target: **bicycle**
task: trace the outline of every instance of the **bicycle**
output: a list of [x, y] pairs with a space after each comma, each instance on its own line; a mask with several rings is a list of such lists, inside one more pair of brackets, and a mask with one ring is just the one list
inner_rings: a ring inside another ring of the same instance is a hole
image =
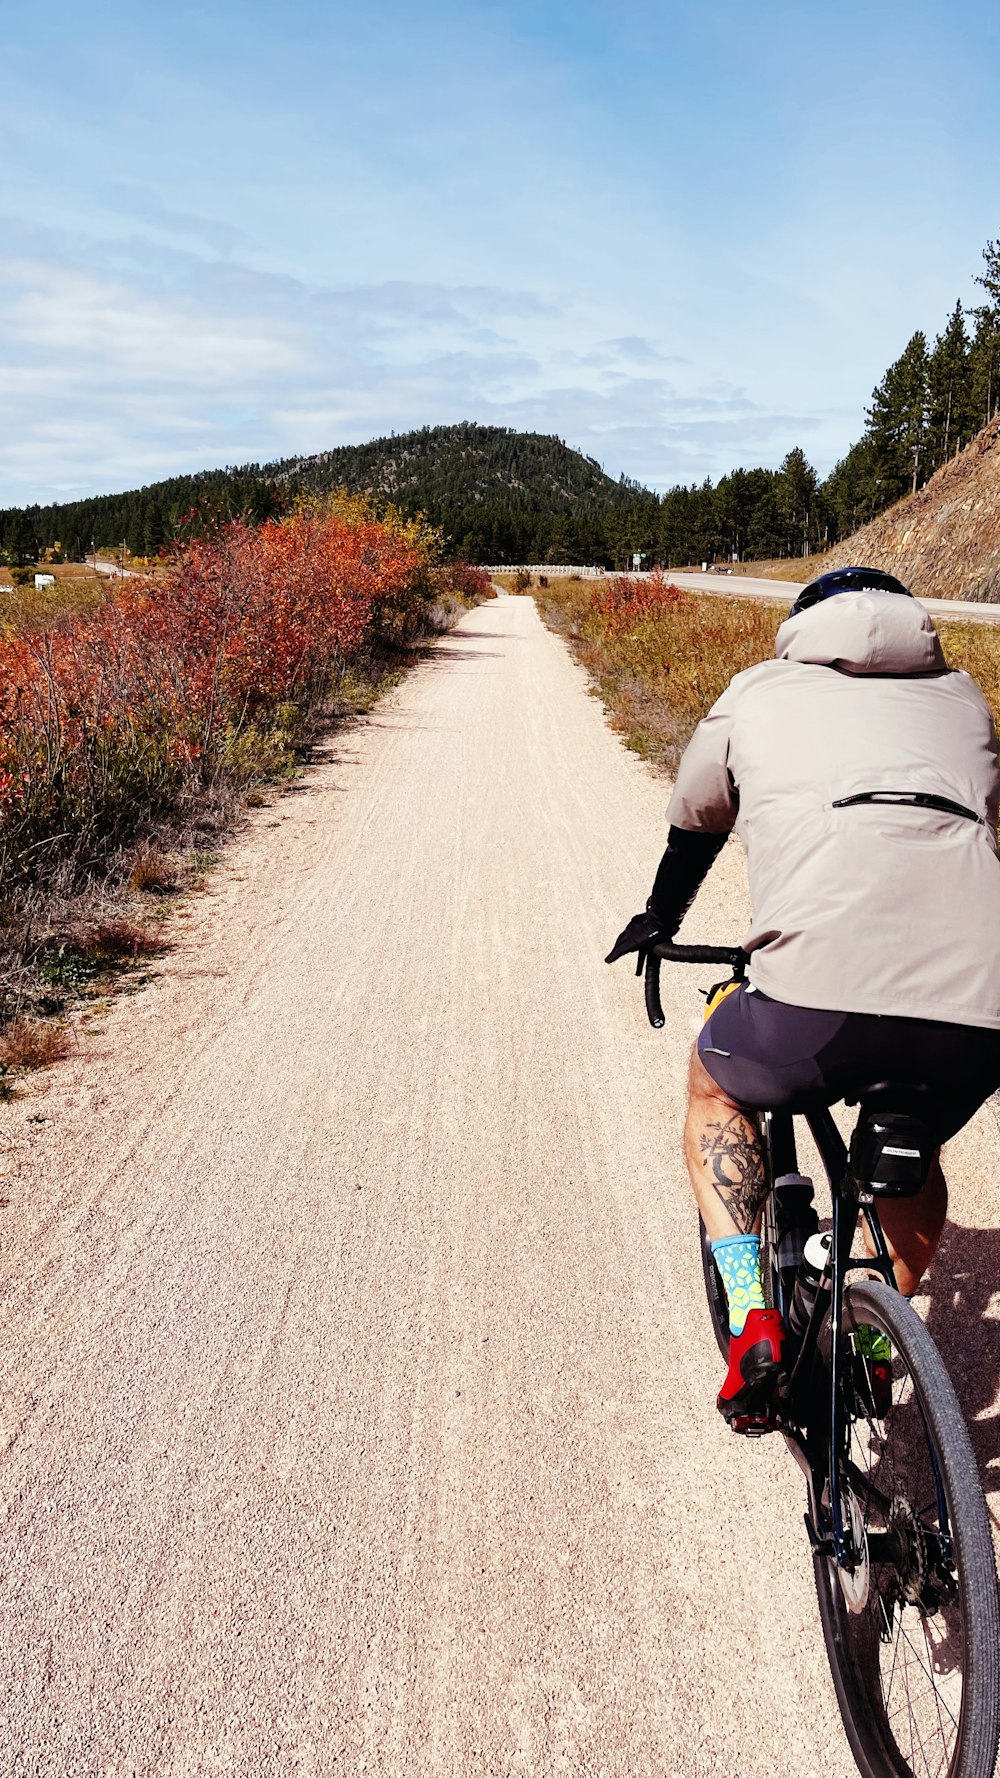
[[[831, 1186], [832, 1228], [821, 1238], [811, 1181], [799, 1174], [793, 1113], [765, 1111], [757, 1115], [772, 1187], [762, 1215], [761, 1254], [768, 1306], [780, 1310], [789, 1331], [790, 1360], [777, 1397], [778, 1428], [806, 1478], [809, 1537], [823, 1633], [842, 1720], [857, 1765], [864, 1778], [993, 1778], [1000, 1739], [1000, 1613], [990, 1524], [969, 1435], [948, 1373], [923, 1322], [897, 1288], [878, 1213], [879, 1197], [913, 1195], [922, 1188], [934, 1149], [920, 1114], [921, 1088], [880, 1081], [858, 1094], [859, 1115], [848, 1146], [824, 1103], [802, 1108]], [[643, 959], [647, 1016], [655, 1029], [664, 1024], [659, 988], [661, 961], [727, 964], [733, 976], [709, 995], [742, 983], [748, 959], [740, 948], [660, 944]], [[720, 1351], [729, 1357], [727, 1300], [702, 1223], [701, 1248], [708, 1307]], [[854, 1257], [855, 1237], [866, 1226], [870, 1251]]]

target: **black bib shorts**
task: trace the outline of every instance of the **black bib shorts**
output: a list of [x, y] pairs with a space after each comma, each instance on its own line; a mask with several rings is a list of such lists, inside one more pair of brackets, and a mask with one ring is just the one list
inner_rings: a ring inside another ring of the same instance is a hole
[[697, 1045], [702, 1064], [728, 1097], [742, 1108], [801, 1111], [818, 1098], [828, 1106], [880, 1081], [926, 1086], [930, 1095], [920, 1109], [939, 1144], [954, 1135], [1000, 1085], [1000, 1031], [912, 1018], [808, 1009], [780, 1002], [747, 984], [721, 1001], [703, 1027]]

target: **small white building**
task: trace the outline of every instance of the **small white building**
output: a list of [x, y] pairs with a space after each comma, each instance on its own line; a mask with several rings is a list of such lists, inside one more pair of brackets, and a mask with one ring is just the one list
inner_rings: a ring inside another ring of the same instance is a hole
[[56, 577], [54, 575], [45, 573], [36, 573], [34, 576], [34, 584], [36, 589], [55, 584]]

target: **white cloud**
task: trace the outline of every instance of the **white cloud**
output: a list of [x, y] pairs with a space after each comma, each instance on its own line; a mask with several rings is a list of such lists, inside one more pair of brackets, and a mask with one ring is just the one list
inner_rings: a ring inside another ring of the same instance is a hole
[[244, 318], [208, 314], [191, 306], [169, 305], [93, 273], [39, 261], [0, 262], [0, 277], [8, 291], [0, 306], [0, 325], [11, 347], [44, 353], [47, 361], [63, 359], [68, 376], [96, 381], [102, 373], [128, 378], [139, 374], [144, 382], [172, 382], [189, 378], [211, 387], [236, 379], [304, 369], [300, 343], [293, 340], [288, 329], [271, 324], [266, 331]]
[[254, 240], [245, 231], [224, 221], [170, 208], [158, 193], [149, 188], [120, 183], [108, 187], [107, 200], [109, 210], [147, 224], [156, 232], [200, 242], [216, 252], [223, 254], [254, 247]]
[[[0, 504], [120, 487], [222, 462], [277, 459], [422, 425], [470, 419], [559, 433], [609, 466], [655, 485], [721, 472], [737, 461], [770, 458], [819, 425], [819, 420], [767, 412], [740, 387], [717, 377], [706, 382], [689, 361], [646, 333], [609, 337], [601, 305], [489, 283], [450, 284], [397, 279], [370, 285], [321, 286], [252, 264], [249, 254], [205, 257], [212, 243], [190, 229], [188, 244], [155, 245], [142, 236], [90, 238], [8, 224], [3, 235], [12, 256], [0, 269], [0, 365], [4, 365], [0, 451]], [[185, 218], [152, 206], [152, 222], [160, 224]], [[130, 217], [142, 209], [141, 193], [129, 207]]]

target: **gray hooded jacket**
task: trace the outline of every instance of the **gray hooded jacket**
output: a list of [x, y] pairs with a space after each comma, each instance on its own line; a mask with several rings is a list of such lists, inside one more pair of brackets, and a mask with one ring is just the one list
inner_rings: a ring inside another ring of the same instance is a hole
[[[931, 618], [916, 600], [883, 593], [844, 593], [785, 621], [776, 638], [776, 657], [738, 675], [698, 727], [682, 759], [668, 813], [669, 823], [690, 830], [723, 834], [734, 827], [746, 846], [753, 914], [743, 945], [753, 953], [749, 977], [758, 988], [777, 999], [807, 1007], [899, 1015], [1000, 1029], [1000, 876], [996, 832], [1000, 793], [997, 739], [986, 699], [967, 673], [947, 669]], [[846, 804], [843, 799], [876, 791], [929, 793], [962, 806], [967, 816], [914, 806]]]

